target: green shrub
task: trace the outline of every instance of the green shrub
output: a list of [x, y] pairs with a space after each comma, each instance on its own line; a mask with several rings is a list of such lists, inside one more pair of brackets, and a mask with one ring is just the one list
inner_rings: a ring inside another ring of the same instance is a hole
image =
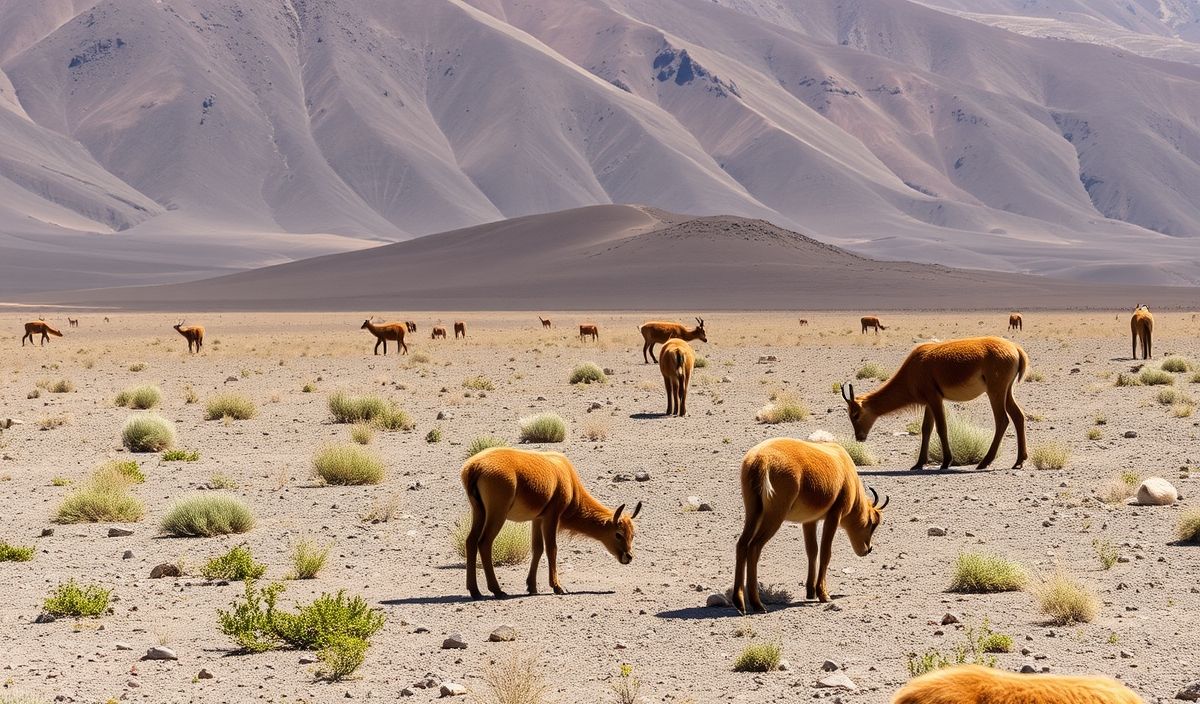
[[1163, 371], [1174, 373], [1185, 373], [1193, 370], [1194, 366], [1193, 362], [1188, 358], [1180, 356], [1169, 356], [1163, 360], [1160, 366]]
[[[506, 521], [493, 543], [493, 564], [503, 566], [521, 564], [529, 558], [531, 547], [531, 523]], [[462, 558], [466, 558], [466, 542], [473, 519], [468, 515], [460, 519], [456, 524], [451, 534], [451, 539], [456, 552]]]
[[126, 461], [112, 460], [101, 466], [92, 477], [93, 485], [108, 487], [121, 484], [131, 485], [145, 483], [145, 477], [137, 461], [131, 460]]
[[778, 643], [758, 643], [747, 645], [735, 660], [733, 667], [734, 672], [770, 672], [778, 669], [782, 654], [781, 647]]
[[1090, 440], [1097, 441], [1102, 439], [1103, 435], [1099, 428], [1090, 428], [1087, 434], [1087, 438]]
[[235, 420], [247, 420], [253, 418], [257, 413], [257, 409], [254, 403], [248, 398], [242, 395], [233, 393], [226, 393], [211, 398], [206, 405], [205, 420], [220, 420], [226, 418], [231, 418]]
[[352, 441], [360, 445], [366, 445], [370, 443], [374, 436], [374, 430], [369, 423], [361, 422], [351, 426], [350, 435]]
[[296, 613], [276, 612], [273, 627], [281, 641], [293, 648], [307, 650], [324, 648], [337, 636], [347, 636], [367, 640], [383, 626], [386, 617], [380, 612], [370, 608], [365, 600], [358, 596], [347, 598], [343, 589], [335, 595], [324, 593], [310, 604], [300, 607]]
[[1098, 613], [1099, 605], [1097, 597], [1091, 589], [1060, 571], [1032, 589], [1039, 603], [1039, 607], [1043, 613], [1050, 617], [1053, 622], [1062, 625], [1074, 623], [1092, 622]]
[[261, 590], [256, 589], [254, 580], [246, 580], [244, 588], [244, 595], [241, 601], [235, 601], [229, 611], [218, 609], [218, 625], [222, 633], [231, 638], [243, 652], [264, 652], [281, 647], [282, 642], [275, 629], [277, 611], [276, 606], [278, 596], [284, 589], [283, 583], [274, 583]]
[[1117, 375], [1114, 382], [1114, 386], [1119, 387], [1125, 387], [1140, 386], [1141, 382], [1137, 376], [1122, 372]]
[[493, 391], [495, 388], [494, 384], [488, 377], [481, 375], [477, 375], [466, 379], [461, 383], [464, 388], [480, 391]]
[[509, 443], [503, 439], [493, 436], [481, 436], [473, 440], [468, 447], [466, 455], [469, 458], [487, 449], [495, 447], [508, 447]]
[[426, 434], [425, 439], [426, 442], [432, 444], [441, 442], [443, 438], [442, 431], [438, 428], [433, 428]]
[[301, 390], [304, 393], [312, 393], [318, 390], [314, 383], [309, 382], [304, 385]]
[[388, 431], [409, 431], [416, 427], [415, 421], [411, 419], [408, 413], [394, 406], [390, 406], [371, 421], [373, 426], [381, 430]]
[[131, 372], [138, 372], [143, 371], [148, 368], [147, 364], [143, 362], [140, 362], [132, 364], [127, 368]]
[[201, 575], [206, 579], [212, 581], [218, 580], [235, 581], [252, 580], [259, 579], [266, 572], [266, 565], [255, 562], [248, 547], [243, 545], [234, 547], [224, 554], [210, 559], [201, 569]]
[[255, 519], [248, 507], [240, 500], [231, 495], [216, 493], [201, 493], [179, 500], [171, 507], [161, 523], [160, 528], [163, 533], [177, 537], [208, 537], [236, 533], [243, 533], [254, 527]]
[[[951, 412], [947, 414], [947, 430], [953, 458], [956, 465], [976, 464], [982, 460], [990, 446], [993, 430], [976, 425], [955, 413]], [[933, 431], [929, 448], [930, 458], [935, 462], [943, 462], [942, 448], [939, 435]]]
[[390, 404], [378, 396], [354, 396], [342, 391], [336, 391], [329, 397], [328, 405], [336, 423], [347, 423], [370, 422], [388, 410]]
[[1028, 573], [1019, 563], [997, 556], [984, 553], [963, 553], [958, 556], [948, 591], [964, 593], [989, 593], [1021, 590], [1028, 581]]
[[1180, 541], [1189, 542], [1200, 542], [1200, 509], [1192, 509], [1186, 510], [1180, 518], [1176, 528], [1176, 536]]
[[34, 553], [34, 547], [24, 547], [11, 545], [4, 541], [0, 541], [0, 562], [23, 562], [32, 560]]
[[81, 488], [68, 495], [59, 506], [53, 521], [64, 524], [94, 522], [137, 522], [144, 516], [145, 508], [141, 501], [125, 491], [128, 485], [125, 480], [112, 480], [97, 476]]
[[328, 681], [333, 682], [341, 681], [357, 670], [365, 660], [365, 653], [370, 644], [367, 640], [352, 636], [337, 635], [330, 638], [324, 647], [318, 651], [318, 657], [322, 661], [322, 665], [318, 672], [318, 676]]
[[141, 385], [124, 389], [116, 396], [115, 405], [134, 409], [146, 410], [153, 408], [160, 404], [162, 396], [161, 390], [156, 386], [152, 385]]
[[160, 452], [169, 448], [175, 443], [175, 431], [173, 423], [166, 419], [151, 412], [130, 416], [126, 421], [122, 429], [122, 440], [125, 447], [133, 452]]
[[1092, 546], [1100, 561], [1102, 566], [1106, 570], [1110, 569], [1117, 563], [1118, 557], [1118, 553], [1116, 547], [1108, 540], [1093, 539]]
[[313, 460], [314, 471], [325, 483], [333, 485], [354, 485], [377, 484], [383, 481], [385, 472], [383, 463], [378, 457], [357, 445], [348, 444], [326, 446], [318, 451]]
[[292, 553], [293, 571], [292, 579], [314, 579], [323, 568], [333, 545], [329, 544], [320, 546], [311, 541], [305, 540], [297, 543], [294, 547]]
[[964, 643], [955, 645], [953, 651], [945, 654], [934, 647], [919, 655], [915, 653], [909, 654], [907, 664], [910, 675], [914, 677], [942, 668], [966, 664], [972, 664], [995, 668], [996, 658], [990, 653], [1011, 652], [1013, 642], [1010, 636], [993, 632], [985, 619], [982, 629], [968, 628]]
[[174, 461], [195, 462], [200, 459], [200, 453], [197, 451], [191, 451], [179, 449], [164, 451], [161, 456], [162, 460], [168, 462]]
[[566, 439], [567, 431], [566, 423], [557, 413], [547, 412], [519, 419], [519, 436], [522, 443], [555, 443], [562, 442]]
[[845, 438], [840, 438], [836, 441], [844, 448], [851, 458], [856, 466], [873, 466], [878, 464], [878, 459], [865, 443]]
[[799, 422], [806, 420], [809, 416], [809, 410], [799, 398], [790, 392], [779, 392], [772, 395], [771, 402], [759, 410], [756, 415], [756, 419], [759, 423], [772, 424]]
[[1138, 378], [1141, 384], [1146, 385], [1170, 385], [1175, 383], [1175, 377], [1169, 373], [1161, 369], [1149, 367], [1144, 367], [1140, 373]]
[[1064, 468], [1070, 456], [1070, 450], [1061, 443], [1055, 441], [1033, 447], [1028, 456], [1038, 470], [1059, 470]]
[[111, 591], [100, 586], [91, 584], [80, 585], [73, 578], [66, 583], [60, 583], [51, 596], [46, 599], [42, 607], [45, 612], [56, 617], [94, 617], [103, 614], [108, 608]]
[[574, 368], [568, 381], [572, 384], [576, 384], [607, 383], [607, 377], [602, 368], [596, 364], [591, 362], [587, 362], [578, 365]]
[[1195, 372], [1189, 379], [1189, 383], [1196, 384], [1200, 384], [1200, 372]]
[[708, 364], [707, 358], [701, 355], [696, 355], [694, 361], [694, 368], [707, 368]]
[[875, 379], [881, 381], [885, 381], [891, 376], [891, 372], [885, 369], [880, 365], [874, 362], [868, 362], [859, 369], [856, 374], [856, 379]]
[[51, 393], [61, 394], [75, 391], [75, 387], [74, 383], [67, 379], [61, 379], [59, 380], [48, 383], [44, 388]]

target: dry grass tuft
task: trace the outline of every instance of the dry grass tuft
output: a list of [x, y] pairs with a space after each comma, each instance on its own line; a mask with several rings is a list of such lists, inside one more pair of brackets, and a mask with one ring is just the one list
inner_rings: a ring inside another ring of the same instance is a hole
[[1027, 584], [1028, 574], [1024, 567], [1018, 563], [998, 556], [984, 553], [963, 553], [958, 556], [948, 591], [963, 593], [992, 593], [1021, 590]]
[[524, 655], [515, 653], [494, 662], [484, 669], [483, 680], [488, 691], [480, 700], [481, 704], [544, 704], [548, 688], [545, 679], [539, 670], [536, 656]]
[[343, 444], [327, 446], [318, 451], [313, 460], [314, 473], [329, 485], [354, 485], [377, 484], [383, 481], [385, 473], [382, 460], [370, 452], [356, 445]]
[[247, 420], [253, 418], [257, 413], [257, 409], [254, 403], [248, 398], [242, 395], [234, 393], [226, 393], [211, 398], [206, 405], [205, 420], [218, 420], [229, 418], [236, 420]]
[[[531, 548], [531, 524], [527, 522], [520, 523], [506, 521], [493, 543], [493, 564], [500, 566], [521, 564], [528, 560]], [[461, 558], [466, 558], [466, 540], [471, 528], [472, 518], [468, 515], [458, 521], [451, 533], [451, 539], [456, 552]]]
[[125, 447], [133, 452], [160, 452], [168, 449], [175, 443], [175, 431], [173, 423], [151, 412], [130, 416], [126, 421], [122, 429], [122, 440]]
[[[983, 459], [991, 442], [993, 429], [984, 428], [953, 412], [948, 412], [947, 417], [947, 429], [953, 460], [956, 465], [976, 464]], [[943, 462], [942, 448], [939, 435], [934, 431], [929, 446], [929, 456], [933, 462]]]
[[163, 533], [177, 537], [208, 537], [236, 533], [243, 533], [251, 529], [255, 524], [254, 516], [246, 505], [239, 499], [231, 495], [218, 493], [201, 493], [177, 501], [170, 509], [160, 524], [160, 528]]
[[548, 412], [526, 417], [519, 420], [519, 438], [522, 443], [557, 443], [562, 442], [566, 439], [567, 431], [567, 424], [556, 412]]
[[1061, 625], [1090, 622], [1097, 616], [1099, 609], [1099, 602], [1095, 593], [1086, 586], [1062, 572], [1058, 572], [1031, 589], [1038, 602], [1041, 612], [1049, 616], [1052, 622]]
[[734, 672], [770, 672], [778, 669], [782, 652], [780, 644], [776, 643], [758, 643], [747, 645], [735, 660], [733, 667]]
[[774, 424], [806, 421], [810, 414], [808, 409], [802, 401], [794, 394], [790, 392], [777, 392], [772, 395], [771, 402], [760, 409], [756, 415], [756, 422], [767, 424]]
[[1180, 518], [1176, 528], [1176, 535], [1179, 541], [1200, 543], [1200, 509], [1194, 508], [1185, 511]]
[[1036, 446], [1030, 451], [1029, 458], [1038, 470], [1059, 470], [1064, 468], [1070, 456], [1070, 450], [1064, 444], [1054, 441]]
[[155, 385], [141, 385], [124, 389], [117, 395], [114, 402], [116, 406], [140, 410], [147, 410], [155, 407], [160, 404], [162, 396], [161, 390]]

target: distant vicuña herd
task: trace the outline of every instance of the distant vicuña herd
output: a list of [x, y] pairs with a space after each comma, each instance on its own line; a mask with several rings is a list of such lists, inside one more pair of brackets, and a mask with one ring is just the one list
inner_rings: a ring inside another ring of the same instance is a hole
[[[747, 451], [741, 465], [741, 490], [745, 511], [744, 527], [736, 545], [732, 604], [739, 612], [766, 612], [759, 590], [758, 565], [764, 547], [785, 522], [801, 523], [808, 562], [805, 598], [829, 601], [827, 581], [834, 537], [840, 526], [858, 556], [868, 555], [888, 501], [863, 483], [847, 450], [834, 441], [806, 441], [780, 437], [766, 440]], [[475, 600], [482, 597], [476, 578], [476, 562], [481, 560], [488, 589], [497, 599], [507, 596], [495, 576], [492, 547], [506, 521], [532, 522], [532, 555], [525, 589], [537, 594], [537, 570], [544, 552], [547, 557], [550, 587], [559, 595], [565, 592], [558, 575], [558, 533], [563, 530], [595, 539], [623, 565], [632, 562], [636, 519], [642, 510], [641, 502], [627, 515], [624, 504], [611, 510], [589, 494], [570, 460], [564, 454], [496, 447], [473, 454], [462, 467], [461, 480], [473, 516], [466, 543], [466, 589]], [[977, 467], [986, 469], [995, 459], [1010, 418], [1017, 431], [1016, 469], [1027, 460], [1025, 417], [1012, 392], [1029, 370], [1029, 356], [1017, 343], [998, 337], [977, 337], [916, 345], [893, 375], [872, 392], [857, 396], [850, 382], [840, 385], [856, 440], [865, 442], [877, 418], [908, 408], [922, 407], [921, 442], [914, 470], [922, 469], [928, 461], [932, 431], [936, 428], [940, 442], [943, 470], [953, 465], [945, 401], [966, 402], [987, 393], [996, 426], [991, 445]], [[898, 693], [893, 702], [919, 704], [1015, 701], [1132, 703], [1138, 699], [1117, 682], [1100, 678], [1023, 678], [979, 668], [960, 668], [918, 678]], [[658, 362], [667, 397], [666, 416], [686, 416], [687, 392], [696, 357], [689, 341], [708, 341], [704, 320], [697, 317], [695, 328], [672, 322], [650, 321], [641, 325], [643, 363]], [[375, 354], [391, 340], [407, 355], [406, 333], [416, 333], [415, 321], [377, 323], [367, 318], [360, 326], [376, 337]], [[1134, 357], [1151, 358], [1153, 317], [1145, 305], [1137, 305], [1130, 320]], [[40, 345], [64, 334], [41, 319], [25, 323], [21, 346], [40, 333]], [[189, 353], [201, 353], [205, 328], [180, 322], [173, 328], [187, 340]], [[887, 331], [875, 315], [860, 319], [861, 333]], [[579, 324], [580, 342], [599, 340], [596, 323]], [[1008, 317], [1008, 331], [1023, 331], [1023, 315], [1013, 312]], [[445, 325], [431, 325], [431, 339], [448, 339]], [[466, 338], [466, 322], [453, 321], [454, 339]], [[552, 330], [550, 319], [538, 317], [542, 330]], [[79, 327], [79, 319], [67, 318], [72, 328]]]

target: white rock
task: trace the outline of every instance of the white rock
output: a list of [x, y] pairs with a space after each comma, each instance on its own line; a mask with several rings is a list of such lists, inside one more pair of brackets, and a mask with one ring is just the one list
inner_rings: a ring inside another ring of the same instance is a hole
[[1175, 696], [1176, 699], [1187, 701], [1200, 701], [1200, 680], [1194, 680], [1183, 687]]
[[857, 686], [851, 679], [841, 672], [838, 672], [821, 679], [815, 685], [821, 688], [833, 688], [847, 690], [857, 690]]
[[164, 646], [154, 646], [149, 648], [143, 659], [150, 660], [177, 660], [178, 656], [171, 648]]
[[1138, 504], [1147, 505], [1172, 505], [1178, 500], [1178, 493], [1175, 487], [1166, 480], [1159, 477], [1150, 477], [1143, 481], [1137, 490], [1136, 499]]
[[464, 685], [448, 681], [446, 681], [441, 683], [439, 691], [441, 697], [459, 696], [463, 696], [467, 694], [467, 690]]

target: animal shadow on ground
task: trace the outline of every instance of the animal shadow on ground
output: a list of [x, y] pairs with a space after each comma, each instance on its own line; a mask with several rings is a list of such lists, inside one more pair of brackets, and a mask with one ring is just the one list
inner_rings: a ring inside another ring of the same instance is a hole
[[902, 477], [965, 474], [987, 474], [993, 472], [992, 468], [980, 470], [972, 466], [959, 466], [944, 470], [939, 467], [930, 467], [919, 470], [907, 469], [877, 469], [873, 470], [858, 468], [857, 473], [860, 477], [866, 476], [887, 477]]
[[631, 414], [629, 417], [634, 420], [650, 420], [670, 418], [673, 417], [666, 413], [656, 413], [643, 412]]
[[[451, 595], [437, 595], [419, 596], [380, 600], [380, 605], [391, 606], [438, 605], [458, 603], [467, 603], [473, 601], [468, 594], [453, 594]], [[529, 594], [525, 592], [509, 592], [503, 600], [512, 600], [543, 597], [602, 596], [613, 595], [617, 593], [612, 590], [579, 590], [569, 591], [565, 594], [557, 595], [551, 591], [547, 590], [534, 594]], [[498, 601], [492, 595], [486, 595], [481, 601]]]
[[[723, 607], [717, 607], [697, 606], [661, 611], [655, 614], [657, 618], [676, 620], [690, 620], [741, 617], [745, 617], [731, 605]], [[815, 601], [800, 600], [782, 604], [769, 604], [767, 614], [794, 608], [827, 608], [832, 604]], [[844, 595], [836, 594], [831, 596], [832, 600], [842, 599]], [[749, 615], [767, 615], [765, 614], [745, 614]]]

